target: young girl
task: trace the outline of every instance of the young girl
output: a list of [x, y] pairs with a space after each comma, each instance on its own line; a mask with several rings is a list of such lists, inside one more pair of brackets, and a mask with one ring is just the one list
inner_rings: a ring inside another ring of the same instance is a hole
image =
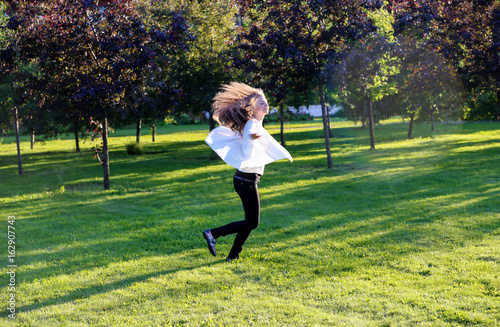
[[245, 219], [241, 221], [236, 221], [220, 227], [204, 230], [203, 235], [207, 241], [209, 250], [212, 255], [216, 255], [216, 241], [218, 237], [236, 233], [236, 237], [231, 250], [226, 260], [230, 261], [238, 258], [244, 244], [253, 229], [258, 227], [260, 219], [260, 200], [257, 186], [264, 171], [265, 165], [274, 161], [282, 159], [293, 160], [290, 154], [263, 128], [262, 123], [264, 117], [269, 111], [269, 106], [262, 90], [251, 87], [245, 84], [233, 82], [228, 85], [223, 85], [221, 92], [217, 93], [213, 100], [214, 119], [221, 125], [210, 132], [205, 141], [226, 163], [237, 169], [233, 179], [234, 187], [241, 199], [245, 214]]

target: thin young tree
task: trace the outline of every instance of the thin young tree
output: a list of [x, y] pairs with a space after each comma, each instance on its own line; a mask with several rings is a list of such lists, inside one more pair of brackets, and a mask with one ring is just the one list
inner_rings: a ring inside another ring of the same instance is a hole
[[344, 60], [338, 73], [339, 79], [341, 85], [342, 99], [349, 104], [354, 105], [360, 103], [365, 106], [369, 122], [370, 142], [370, 149], [375, 151], [374, 116], [373, 103], [381, 100], [385, 97], [398, 92], [395, 77], [399, 72], [398, 60], [393, 51], [394, 44], [383, 37], [375, 36], [364, 40], [353, 47]]

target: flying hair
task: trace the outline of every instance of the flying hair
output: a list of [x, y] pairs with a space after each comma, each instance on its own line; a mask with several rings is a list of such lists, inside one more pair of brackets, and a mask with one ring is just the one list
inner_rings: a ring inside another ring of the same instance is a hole
[[220, 124], [240, 133], [242, 133], [244, 127], [247, 121], [253, 116], [255, 103], [259, 97], [266, 97], [261, 89], [257, 89], [245, 84], [236, 82], [231, 82], [230, 84], [221, 86], [222, 91], [218, 92], [213, 99], [212, 107], [213, 113], [213, 118]]

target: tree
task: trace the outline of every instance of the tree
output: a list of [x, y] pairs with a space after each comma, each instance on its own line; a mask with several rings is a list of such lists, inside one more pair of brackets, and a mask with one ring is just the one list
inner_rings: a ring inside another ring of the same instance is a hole
[[[353, 120], [361, 119], [363, 128], [368, 117], [370, 136], [370, 149], [375, 150], [374, 123], [381, 118], [390, 116], [392, 110], [377, 110], [379, 118], [374, 118], [374, 103], [379, 102], [386, 97], [397, 93], [396, 81], [394, 77], [399, 71], [399, 64], [396, 55], [397, 43], [394, 38], [391, 17], [384, 7], [367, 9], [367, 15], [372, 21], [377, 30], [352, 46], [342, 62], [341, 68], [337, 73], [343, 102], [347, 105], [349, 115]], [[378, 106], [382, 109], [387, 109], [383, 106]]]
[[[127, 118], [134, 109], [130, 104], [130, 98], [142, 98], [141, 87], [146, 83], [143, 79], [147, 72], [155, 68], [154, 60], [159, 52], [175, 51], [177, 47], [184, 47], [183, 33], [187, 32], [185, 25], [179, 24], [180, 28], [173, 33], [154, 29], [148, 31], [128, 1], [116, 1], [104, 7], [99, 7], [94, 1], [70, 2], [55, 0], [37, 4], [23, 4], [11, 19], [8, 25], [17, 33], [12, 46], [14, 59], [21, 63], [35, 62], [39, 65], [42, 84], [35, 84], [31, 86], [40, 99], [39, 105], [46, 110], [61, 110], [79, 108], [84, 108], [83, 117], [100, 121], [103, 127], [103, 147], [102, 160], [105, 190], [109, 188], [108, 120], [115, 121]], [[167, 92], [171, 89], [165, 86]]]
[[339, 75], [342, 87], [342, 98], [352, 106], [359, 106], [363, 109], [361, 114], [364, 120], [365, 109], [369, 120], [370, 140], [370, 149], [374, 151], [375, 147], [373, 103], [381, 100], [385, 97], [397, 93], [396, 81], [394, 77], [399, 71], [399, 67], [397, 58], [394, 54], [393, 49], [394, 43], [389, 42], [383, 37], [375, 36], [364, 40], [353, 47], [343, 62]]
[[[2, 62], [0, 71], [2, 98], [1, 103], [1, 110], [5, 113], [4, 116], [5, 121], [3, 125], [9, 125], [12, 121], [16, 139], [18, 166], [18, 170], [19, 174], [23, 174], [22, 159], [20, 145], [20, 137], [21, 129], [20, 116], [24, 116], [26, 109], [30, 107], [33, 103], [30, 92], [24, 88], [36, 81], [35, 73], [37, 69], [34, 65], [26, 64], [20, 64], [14, 60], [12, 47], [9, 42], [12, 41], [12, 36], [9, 32], [2, 35], [3, 47], [0, 53], [0, 57]], [[33, 121], [33, 117], [28, 115], [26, 122]]]
[[[10, 112], [13, 107], [13, 95], [12, 82], [9, 74], [9, 70], [6, 63], [0, 68], [0, 129], [2, 137], [7, 131], [12, 130], [12, 116]], [[4, 57], [9, 55], [6, 52], [6, 48], [8, 47], [10, 36], [7, 29], [0, 29], [0, 63]], [[6, 12], [7, 8], [6, 3], [0, 2], [0, 26], [6, 26], [8, 19]]]
[[312, 85], [317, 89], [320, 99], [323, 117], [323, 122], [328, 168], [333, 168], [329, 138], [330, 134], [326, 116], [325, 87], [329, 75], [331, 75], [340, 61], [341, 55], [349, 43], [360, 38], [372, 29], [362, 6], [364, 2], [346, 0], [338, 1], [301, 1], [297, 0], [277, 1], [255, 1], [240, 2], [246, 6], [246, 14], [252, 15], [253, 23], [241, 36], [241, 48], [245, 56], [240, 60], [247, 70], [258, 76], [262, 76], [277, 95], [284, 94], [279, 98], [285, 98], [294, 86], [300, 90], [308, 90], [307, 84]]
[[[237, 29], [236, 18], [237, 9], [234, 1], [228, 0], [205, 1], [193, 0], [183, 1], [179, 0], [166, 2], [159, 0], [134, 0], [147, 26], [160, 27], [170, 23], [169, 13], [175, 11], [181, 13], [190, 27], [191, 39], [187, 40], [189, 51], [179, 52], [175, 58], [175, 64], [168, 73], [179, 88], [181, 96], [167, 105], [168, 112], [162, 111], [167, 114], [177, 116], [184, 114], [205, 118], [205, 113], [211, 113], [211, 100], [222, 84], [227, 83], [235, 78], [235, 72], [230, 71], [230, 53], [235, 46], [234, 35]], [[210, 114], [210, 129], [215, 128], [215, 123]]]
[[500, 53], [497, 48], [500, 43], [500, 2], [492, 0], [485, 0], [479, 1], [465, 0], [433, 1], [414, 0], [410, 1], [394, 1], [392, 9], [396, 19], [395, 24], [396, 33], [421, 39], [434, 50], [442, 54], [445, 59], [450, 61], [458, 72], [466, 90], [470, 93], [476, 93], [478, 88], [484, 89], [496, 95], [497, 114], [493, 118], [500, 119]]
[[396, 98], [396, 104], [402, 109], [401, 116], [410, 118], [408, 135], [408, 139], [412, 139], [413, 124], [415, 120], [421, 120], [430, 119], [432, 122], [441, 115], [442, 120], [460, 116], [462, 88], [456, 72], [451, 65], [438, 54], [432, 51], [422, 43], [416, 43], [414, 39], [399, 37], [398, 40], [399, 47], [398, 48], [401, 67], [401, 71], [398, 77], [398, 86], [399, 92]]
[[[412, 137], [413, 124], [415, 120], [436, 119], [447, 119], [457, 112], [460, 103], [459, 99], [460, 89], [455, 73], [450, 64], [426, 45], [425, 40], [416, 35], [404, 36], [400, 33], [395, 38], [393, 26], [395, 20], [388, 9], [392, 7], [384, 7], [377, 10], [373, 10], [368, 13], [378, 28], [377, 35], [364, 40], [354, 47], [344, 62], [345, 69], [340, 75], [343, 82], [343, 101], [353, 110], [348, 110], [351, 117], [362, 120], [364, 125], [365, 115], [373, 123], [375, 114], [380, 118], [384, 118], [396, 113], [410, 119], [408, 138]], [[371, 148], [374, 149], [373, 131], [372, 124], [370, 122]], [[377, 106], [379, 110], [372, 110]]]
[[181, 6], [182, 1], [138, 0], [131, 0], [145, 26], [148, 31], [158, 31], [165, 30], [167, 35], [172, 38], [169, 47], [160, 51], [156, 51], [155, 62], [156, 69], [148, 71], [145, 81], [160, 81], [160, 83], [144, 83], [139, 91], [145, 96], [135, 98], [141, 100], [130, 102], [135, 107], [131, 118], [136, 124], [136, 142], [139, 143], [142, 123], [144, 122], [150, 125], [153, 143], [155, 141], [156, 127], [156, 122], [163, 119], [172, 113], [174, 108], [184, 95], [176, 73], [191, 45], [196, 44], [196, 38], [192, 35], [191, 30], [187, 34], [188, 26], [193, 26], [187, 19], [186, 13]]
[[283, 17], [285, 11], [293, 6], [290, 2], [283, 3], [279, 6], [262, 4], [255, 2], [252, 6], [246, 7], [244, 11], [246, 18], [252, 22], [249, 28], [242, 30], [238, 38], [240, 54], [235, 60], [235, 67], [243, 69], [249, 80], [255, 84], [259, 84], [269, 95], [270, 100], [278, 106], [280, 114], [280, 132], [281, 144], [285, 147], [284, 130], [284, 107], [288, 99], [294, 93], [301, 93], [304, 89], [303, 81], [294, 72], [294, 55], [290, 47], [292, 41], [289, 22]]
[[209, 113], [210, 131], [216, 126], [211, 114], [211, 98], [219, 91], [221, 84], [228, 83], [233, 79], [237, 79], [237, 72], [231, 69], [231, 59], [232, 53], [237, 45], [235, 38], [238, 29], [237, 8], [234, 2], [226, 0], [200, 1], [186, 1], [183, 8], [187, 19], [192, 26], [192, 32], [195, 39], [190, 43], [190, 51], [182, 57], [177, 67], [175, 76], [183, 91], [184, 95], [177, 104], [176, 109], [177, 113], [185, 112], [204, 117], [205, 113]]

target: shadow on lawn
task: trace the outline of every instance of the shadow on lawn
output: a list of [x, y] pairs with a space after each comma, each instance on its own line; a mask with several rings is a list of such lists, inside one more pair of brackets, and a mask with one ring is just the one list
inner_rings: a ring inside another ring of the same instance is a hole
[[[80, 153], [57, 151], [41, 152], [37, 150], [23, 155], [23, 165], [24, 175], [17, 175], [17, 158], [16, 154], [0, 156], [0, 180], [8, 181], [16, 185], [15, 189], [24, 195], [59, 189], [62, 186], [80, 185], [89, 184], [93, 186], [97, 183], [102, 183], [103, 171], [97, 159], [93, 159], [92, 154], [87, 151]], [[129, 178], [128, 173], [133, 172], [137, 174], [145, 173], [149, 175], [153, 166], [159, 173], [169, 171], [199, 167], [201, 163], [209, 162], [209, 166], [218, 162], [210, 160], [212, 153], [203, 141], [164, 143], [162, 145], [150, 144], [146, 149], [146, 154], [141, 156], [131, 156], [126, 154], [125, 146], [112, 146], [110, 152], [111, 188], [116, 187], [117, 183], [134, 184], [140, 187], [141, 181], [148, 183], [147, 178]], [[11, 197], [11, 188], [0, 188], [0, 196]], [[154, 154], [148, 154], [149, 150]], [[93, 180], [87, 183], [83, 181]]]
[[[95, 169], [99, 178], [102, 171], [96, 162], [63, 153], [53, 154], [42, 163], [31, 162], [33, 170], [43, 180], [38, 184], [26, 186], [26, 190], [36, 193], [46, 189], [57, 190], [63, 183], [69, 192], [31, 201], [37, 218], [18, 220], [26, 247], [38, 254], [19, 254], [25, 265], [42, 261], [52, 263], [46, 267], [22, 272], [23, 283], [29, 283], [38, 278], [68, 274], [142, 257], [181, 253], [187, 249], [207, 250], [200, 233], [205, 227], [242, 216], [241, 204], [232, 188], [232, 171], [219, 160], [208, 160], [212, 151], [201, 141], [152, 146], [154, 154], [137, 157], [126, 156], [118, 149], [111, 151], [111, 192], [92, 189], [97, 183], [82, 177], [82, 172], [89, 173]], [[464, 238], [480, 239], [482, 234], [499, 229], [499, 223], [493, 220], [464, 223], [462, 235], [442, 235], [439, 230], [430, 231], [427, 226], [455, 213], [450, 208], [474, 199], [474, 215], [499, 211], [500, 188], [487, 188], [474, 180], [474, 176], [490, 174], [499, 156], [490, 148], [476, 151], [466, 157], [450, 151], [464, 145], [447, 145], [433, 149], [425, 160], [385, 160], [399, 150], [349, 153], [351, 147], [360, 147], [362, 137], [348, 129], [338, 129], [338, 133], [349, 137], [348, 141], [333, 139], [337, 150], [334, 171], [326, 170], [326, 159], [306, 159], [303, 164], [280, 162], [268, 167], [261, 181], [263, 218], [259, 232], [253, 233], [249, 243], [266, 246], [278, 241], [285, 243], [274, 249], [280, 251], [335, 239], [346, 240], [356, 251], [340, 250], [346, 257], [355, 256], [358, 263], [368, 265], [377, 264], [377, 257], [366, 256], [362, 249], [373, 245], [390, 254], [393, 244], [404, 244], [408, 246], [391, 255], [406, 255], [411, 252], [425, 251], [434, 246], [432, 242], [448, 238], [443, 246], [455, 246]], [[131, 277], [102, 286], [79, 289], [59, 298], [18, 308], [21, 312], [32, 311], [45, 306], [69, 302], [79, 298], [104, 293], [155, 277], [174, 273], [184, 269], [180, 268]], [[288, 149], [297, 160], [324, 151], [320, 130], [290, 132]], [[407, 153], [429, 150], [429, 143], [414, 145]], [[316, 137], [317, 142], [293, 145], [293, 141]], [[61, 172], [62, 181], [44, 173], [51, 169]], [[444, 198], [440, 204], [427, 205], [425, 201], [440, 197]], [[292, 210], [301, 205], [300, 215], [283, 212], [283, 208]], [[404, 204], [413, 208], [414, 212], [401, 212], [398, 208]], [[497, 172], [491, 176], [492, 185], [498, 185], [499, 177]], [[26, 198], [6, 204], [11, 210]], [[265, 191], [281, 185], [290, 185], [279, 191]], [[210, 172], [198, 168], [204, 166], [218, 167]], [[412, 170], [413, 165], [423, 165], [426, 169]], [[189, 270], [214, 264], [193, 265]], [[303, 254], [314, 258], [315, 253]]]
[[[155, 272], [131, 277], [111, 283], [103, 285], [95, 285], [83, 288], [79, 288], [66, 295], [34, 304], [17, 307], [16, 310], [23, 313], [29, 312], [50, 306], [64, 304], [80, 299], [89, 298], [95, 295], [99, 295], [125, 288], [135, 283], [143, 282], [149, 279], [169, 275], [181, 271], [189, 271], [205, 267], [209, 267], [217, 264], [220, 262], [213, 262], [199, 265], [194, 265], [188, 268], [181, 268]], [[7, 317], [9, 312], [4, 310], [0, 315], [0, 317]]]

